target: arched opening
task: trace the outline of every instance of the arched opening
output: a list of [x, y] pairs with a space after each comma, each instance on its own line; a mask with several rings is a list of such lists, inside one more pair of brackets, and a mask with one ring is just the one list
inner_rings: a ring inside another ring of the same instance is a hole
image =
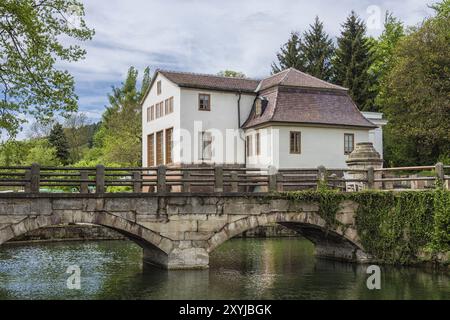
[[41, 243], [65, 241], [93, 241], [116, 240], [132, 240], [118, 230], [90, 223], [67, 223], [69, 224], [54, 225], [41, 227], [37, 229], [29, 231], [24, 234], [15, 237], [6, 242], [6, 244], [37, 243]]
[[143, 251], [144, 262], [157, 265], [166, 265], [168, 257], [171, 248], [167, 245], [171, 241], [148, 229], [139, 224], [124, 218], [107, 212], [81, 213], [74, 212], [66, 214], [55, 214], [47, 216], [29, 217], [17, 222], [4, 227], [0, 230], [2, 236], [0, 239], [0, 245], [13, 239], [34, 231], [40, 229], [53, 226], [86, 224], [104, 227], [114, 231], [141, 247]]
[[211, 252], [228, 240], [248, 231], [260, 227], [270, 226], [275, 224], [279, 224], [293, 231], [314, 244], [315, 252], [315, 256], [330, 258], [338, 260], [354, 262], [365, 260], [367, 257], [358, 242], [351, 238], [347, 232], [343, 231], [339, 228], [332, 228], [328, 227], [325, 221], [316, 213], [274, 213], [272, 214], [263, 214], [256, 216], [250, 216], [230, 223], [212, 237], [209, 241], [208, 253]]
[[279, 222], [279, 224], [294, 231], [315, 245], [315, 255], [319, 257], [355, 262], [358, 260], [358, 255], [361, 250], [359, 246], [341, 234], [338, 234], [337, 232], [326, 227], [306, 223], [294, 222]]

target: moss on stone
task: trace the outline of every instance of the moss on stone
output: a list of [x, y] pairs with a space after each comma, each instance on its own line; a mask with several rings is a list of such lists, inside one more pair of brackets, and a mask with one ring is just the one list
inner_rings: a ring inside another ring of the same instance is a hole
[[293, 201], [312, 202], [319, 204], [319, 213], [330, 228], [339, 225], [336, 216], [342, 202], [350, 199], [358, 204], [355, 220], [359, 237], [365, 251], [387, 263], [404, 264], [411, 264], [419, 261], [424, 252], [433, 260], [440, 260], [439, 257], [448, 256], [450, 249], [450, 192], [440, 189], [425, 191], [403, 191], [397, 192], [375, 191], [367, 191], [351, 193], [346, 193], [321, 188], [316, 191], [287, 192], [278, 194]]

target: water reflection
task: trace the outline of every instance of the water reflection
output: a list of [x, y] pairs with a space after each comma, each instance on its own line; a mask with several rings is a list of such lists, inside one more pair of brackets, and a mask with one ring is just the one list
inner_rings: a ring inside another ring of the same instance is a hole
[[[382, 267], [382, 290], [369, 291], [366, 286], [366, 267], [318, 259], [313, 256], [313, 245], [307, 241], [300, 239], [234, 239], [219, 247], [211, 256], [210, 270], [179, 271], [166, 271], [142, 264], [142, 253], [140, 248], [130, 242], [122, 241], [61, 243], [5, 246], [0, 248], [0, 299], [210, 299], [450, 299], [449, 276], [441, 273], [429, 273], [422, 269], [408, 268]], [[81, 290], [67, 290], [66, 281], [69, 275], [65, 273], [68, 265], [80, 265], [82, 274]]]

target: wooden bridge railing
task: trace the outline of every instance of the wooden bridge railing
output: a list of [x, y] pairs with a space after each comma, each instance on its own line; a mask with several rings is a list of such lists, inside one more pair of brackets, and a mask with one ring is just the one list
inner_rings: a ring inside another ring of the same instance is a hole
[[42, 167], [37, 164], [27, 167], [0, 167], [0, 192], [18, 192], [37, 193], [41, 192], [94, 193], [100, 194], [108, 192], [155, 192], [159, 193], [174, 192], [264, 192], [298, 190], [316, 188], [320, 183], [325, 184], [332, 188], [348, 191], [354, 191], [364, 189], [416, 189], [431, 188], [438, 184], [448, 188], [450, 180], [450, 166], [439, 163], [434, 166], [403, 167], [374, 169], [370, 167], [366, 169], [342, 168], [335, 169], [321, 167], [308, 169], [302, 168], [297, 169], [249, 168], [232, 168], [220, 166], [196, 167], [168, 167], [164, 166], [143, 168], [108, 168], [101, 165], [89, 168], [79, 167]]

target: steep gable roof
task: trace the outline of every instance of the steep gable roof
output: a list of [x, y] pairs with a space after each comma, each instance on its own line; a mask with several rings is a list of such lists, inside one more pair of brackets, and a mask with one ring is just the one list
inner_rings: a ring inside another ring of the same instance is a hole
[[235, 78], [205, 74], [201, 74], [182, 72], [178, 72], [162, 70], [157, 71], [169, 80], [182, 87], [206, 89], [219, 90], [254, 93], [259, 83], [259, 80], [244, 78]]
[[267, 99], [267, 105], [262, 115], [256, 115], [253, 108], [243, 127], [248, 128], [271, 122], [276, 122], [349, 126], [368, 128], [377, 127], [363, 116], [349, 95], [346, 88], [332, 84], [292, 68], [290, 68], [262, 80], [226, 77], [214, 75], [162, 70], [157, 70], [150, 86], [152, 86], [158, 74], [160, 74], [175, 84], [181, 87], [200, 89], [248, 93], [262, 96]]

